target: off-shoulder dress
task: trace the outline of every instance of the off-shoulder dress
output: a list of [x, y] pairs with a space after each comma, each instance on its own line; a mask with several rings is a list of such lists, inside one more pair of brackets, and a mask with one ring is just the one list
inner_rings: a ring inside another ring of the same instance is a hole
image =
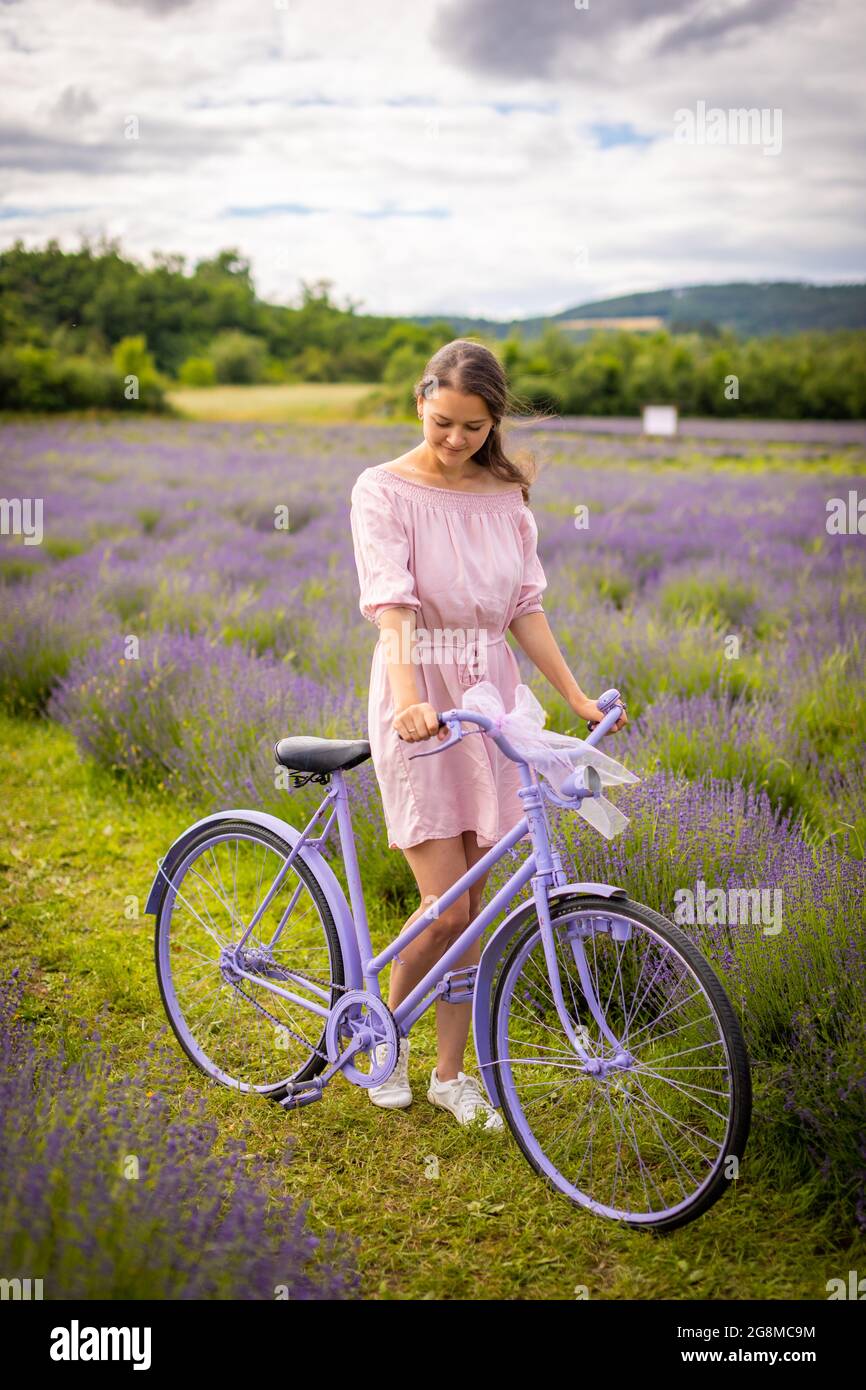
[[[411, 481], [383, 464], [365, 468], [352, 488], [350, 519], [360, 590], [359, 611], [375, 625], [386, 608], [406, 607], [416, 610], [415, 666], [419, 701], [427, 701], [438, 711], [460, 707], [466, 690], [482, 678], [493, 682], [510, 711], [521, 675], [517, 660], [504, 635], [516, 617], [543, 609], [541, 596], [548, 584], [537, 554], [537, 526], [518, 486], [503, 492], [469, 492]], [[432, 746], [429, 741], [406, 742], [393, 729], [394, 712], [382, 634], [373, 652], [368, 705], [368, 736], [391, 848], [408, 848], [428, 840], [474, 831], [480, 845], [491, 846], [518, 823], [523, 814], [518, 769], [487, 737], [475, 732], [439, 755], [409, 757]]]

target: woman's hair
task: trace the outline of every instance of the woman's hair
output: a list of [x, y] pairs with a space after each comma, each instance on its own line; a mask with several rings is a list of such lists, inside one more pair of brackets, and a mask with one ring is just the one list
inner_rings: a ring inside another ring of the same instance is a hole
[[474, 461], [488, 468], [494, 477], [520, 484], [525, 502], [529, 503], [529, 485], [536, 480], [538, 469], [534, 457], [525, 450], [519, 451], [519, 463], [506, 456], [501, 436], [501, 425], [506, 412], [515, 413], [519, 410], [524, 422], [539, 423], [552, 417], [520, 410], [521, 403], [509, 390], [503, 367], [493, 352], [481, 343], [468, 339], [458, 338], [444, 345], [430, 359], [414, 388], [415, 397], [434, 398], [436, 389], [442, 387], [480, 396], [486, 403], [494, 423], [483, 445], [473, 456]]

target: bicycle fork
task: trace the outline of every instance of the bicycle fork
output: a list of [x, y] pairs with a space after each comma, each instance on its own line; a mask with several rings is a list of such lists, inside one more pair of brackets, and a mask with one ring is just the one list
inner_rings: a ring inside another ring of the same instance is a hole
[[543, 874], [533, 879], [533, 892], [541, 928], [541, 935], [550, 986], [558, 1016], [566, 1035], [588, 1074], [603, 1075], [615, 1070], [625, 1070], [634, 1064], [635, 1059], [624, 1047], [609, 1025], [595, 990], [586, 956], [585, 942], [593, 933], [594, 928], [572, 921], [563, 938], [570, 946], [587, 1006], [601, 1033], [613, 1050], [613, 1056], [606, 1058], [592, 1056], [585, 1045], [587, 1034], [585, 1027], [574, 1023], [565, 1002], [547, 891]]
[[[523, 802], [537, 855], [537, 870], [532, 879], [532, 889], [539, 921], [549, 983], [560, 1022], [568, 1039], [588, 1074], [603, 1076], [614, 1070], [625, 1070], [636, 1062], [610, 1027], [594, 987], [585, 951], [585, 941], [593, 935], [594, 928], [572, 920], [564, 938], [570, 945], [587, 1006], [602, 1035], [612, 1047], [613, 1055], [608, 1058], [594, 1057], [585, 1046], [586, 1028], [573, 1022], [565, 1002], [548, 895], [549, 886], [565, 886], [566, 878], [558, 851], [550, 845], [549, 827], [545, 810], [537, 785], [529, 785], [517, 792]], [[615, 939], [627, 940], [630, 929], [626, 923], [618, 933], [616, 923], [611, 920], [610, 929]]]

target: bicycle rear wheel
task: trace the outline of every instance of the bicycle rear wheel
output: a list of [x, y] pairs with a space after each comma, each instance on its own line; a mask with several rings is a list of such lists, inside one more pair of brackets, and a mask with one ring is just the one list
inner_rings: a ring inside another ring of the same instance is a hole
[[[289, 1082], [308, 1081], [326, 1066], [325, 1018], [275, 993], [260, 982], [266, 980], [329, 1011], [345, 988], [344, 966], [338, 933], [323, 891], [310, 867], [298, 856], [240, 954], [237, 950], [241, 937], [292, 849], [281, 837], [254, 822], [228, 821], [206, 827], [191, 841], [171, 875], [156, 914], [155, 957], [160, 992], [171, 1025], [186, 1054], [202, 1071], [226, 1086], [282, 1100]], [[288, 908], [288, 916], [278, 936], [278, 927]]]
[[588, 1069], [568, 1039], [554, 1004], [537, 916], [518, 939], [499, 973], [491, 1016], [491, 1051], [508, 1124], [528, 1161], [557, 1191], [596, 1214], [640, 1229], [669, 1230], [695, 1219], [719, 1199], [738, 1170], [748, 1135], [751, 1107], [751, 1082], [744, 1038], [733, 1007], [709, 964], [680, 929], [649, 908], [626, 899], [578, 898], [550, 905], [565, 1004], [591, 1061]]

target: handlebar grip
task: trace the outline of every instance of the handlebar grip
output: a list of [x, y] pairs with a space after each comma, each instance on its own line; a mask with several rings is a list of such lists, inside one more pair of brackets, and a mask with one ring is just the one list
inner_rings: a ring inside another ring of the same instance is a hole
[[[603, 693], [596, 702], [605, 716], [613, 706], [620, 701], [620, 692], [615, 688], [611, 688]], [[598, 721], [587, 720], [587, 728], [591, 733], [598, 725]]]

